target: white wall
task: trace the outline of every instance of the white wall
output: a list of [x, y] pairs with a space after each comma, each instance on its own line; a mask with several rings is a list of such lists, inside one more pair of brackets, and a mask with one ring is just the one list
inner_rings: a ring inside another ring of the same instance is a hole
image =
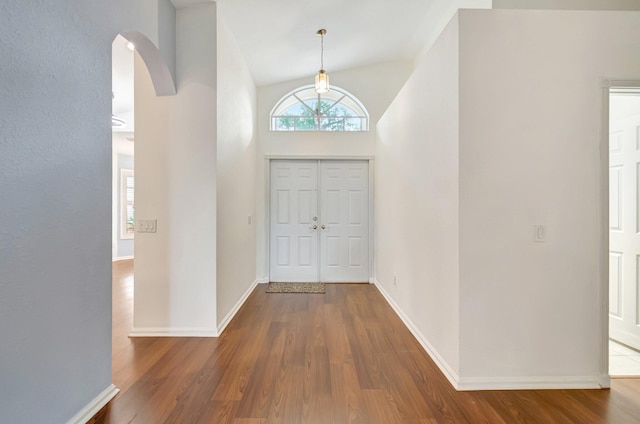
[[155, 97], [148, 78], [140, 61], [136, 60], [135, 103], [136, 129], [135, 155], [136, 181], [136, 219], [157, 219], [157, 233], [136, 233], [135, 256], [134, 335], [216, 335], [216, 97], [216, 5], [211, 2], [177, 10], [177, 71], [178, 94], [170, 98]]
[[367, 67], [332, 73], [329, 69], [331, 84], [347, 90], [362, 102], [370, 114], [370, 131], [366, 132], [337, 133], [319, 132], [276, 132], [269, 129], [271, 110], [282, 97], [293, 90], [313, 82], [313, 74], [306, 78], [258, 88], [258, 165], [257, 174], [260, 182], [257, 187], [257, 193], [258, 275], [261, 279], [268, 279], [267, 251], [266, 247], [267, 227], [264, 222], [266, 202], [265, 171], [265, 156], [299, 155], [306, 156], [373, 156], [375, 152], [376, 129], [375, 125], [407, 79], [413, 67], [411, 62], [388, 62]]
[[449, 24], [409, 79], [378, 124], [378, 137], [376, 149], [375, 246], [375, 260], [376, 284], [390, 296], [430, 346], [431, 353], [439, 358], [439, 364], [453, 379], [457, 379], [459, 364], [459, 340], [458, 209], [458, 22], [456, 16]]
[[572, 10], [640, 10], [640, 3], [636, 0], [493, 0], [493, 9], [549, 9]]
[[[461, 284], [460, 372], [463, 384], [518, 385], [541, 378], [548, 383], [596, 384], [603, 371], [600, 355], [602, 323], [607, 314], [600, 311], [602, 287], [600, 254], [606, 255], [607, 245], [602, 245], [601, 188], [601, 178], [608, 178], [606, 170], [601, 174], [600, 148], [603, 119], [602, 78], [640, 79], [640, 12], [488, 11], [463, 11], [460, 15], [460, 186]], [[533, 243], [533, 224], [546, 225], [547, 242]]]
[[421, 53], [417, 56], [416, 60], [420, 60], [433, 45], [448, 24], [459, 9], [492, 9], [492, 0], [432, 0], [428, 13], [425, 14], [422, 24], [416, 29], [416, 36], [425, 41]]
[[[441, 168], [432, 163], [433, 152], [425, 152], [431, 136], [440, 149], [456, 135], [452, 129], [432, 127], [416, 119], [402, 119], [402, 115], [415, 110], [426, 116], [439, 117], [448, 102], [428, 91], [434, 77], [425, 71], [447, 32], [436, 43], [380, 123], [380, 139], [378, 143], [378, 200], [376, 204], [378, 247], [376, 271], [382, 286], [446, 362], [448, 357], [437, 329], [428, 330], [435, 319], [439, 325], [456, 326], [453, 300], [448, 307], [429, 305], [431, 277], [439, 264], [428, 260], [455, 249], [442, 240], [455, 214], [455, 203], [442, 202], [442, 195], [430, 185], [455, 193], [455, 187], [444, 189], [453, 180], [442, 178], [446, 170], [459, 169], [459, 234], [450, 231], [459, 242], [459, 264], [446, 264], [449, 275], [459, 271], [459, 379], [452, 382], [462, 389], [553, 387], [596, 387], [608, 384], [605, 345], [607, 276], [606, 214], [606, 161], [600, 156], [604, 125], [602, 78], [639, 79], [640, 67], [640, 12], [468, 10], [459, 12], [459, 91], [450, 88], [452, 98], [459, 97], [459, 160]], [[536, 223], [546, 226], [547, 242], [534, 244], [533, 228]], [[413, 172], [432, 176], [418, 185], [418, 176], [403, 180], [402, 174]], [[409, 276], [409, 283], [399, 277], [397, 289], [391, 285], [392, 272]], [[409, 261], [424, 251], [429, 253], [422, 262]], [[445, 302], [456, 293], [450, 291], [448, 296], [434, 295]], [[409, 205], [410, 212], [403, 212], [397, 205]], [[451, 210], [438, 214], [446, 204]], [[414, 225], [413, 233], [404, 227]]]
[[[156, 97], [148, 71], [142, 59], [136, 53], [135, 58], [135, 108], [136, 122], [134, 166], [136, 170], [136, 221], [143, 217], [157, 219], [157, 233], [147, 234], [136, 232], [135, 236], [134, 255], [136, 259], [134, 271], [135, 282], [134, 289], [134, 314], [144, 312], [149, 315], [155, 310], [158, 314], [169, 315], [168, 277], [170, 264], [169, 259], [171, 242], [168, 231], [170, 198], [169, 191], [168, 153], [170, 109], [171, 97]], [[134, 328], [139, 324], [134, 319]]]
[[218, 328], [228, 320], [230, 312], [235, 312], [234, 307], [256, 279], [256, 248], [255, 211], [257, 177], [256, 173], [257, 145], [257, 90], [246, 64], [233, 36], [223, 18], [222, 13], [218, 12], [217, 52], [218, 76], [217, 158], [217, 310]]
[[4, 0], [0, 5], [0, 109], [2, 120], [0, 127], [0, 333], [3, 337], [0, 352], [0, 423], [65, 423], [107, 389], [106, 395], [114, 394], [111, 389], [111, 132], [109, 120], [111, 109], [111, 45], [116, 34], [125, 28], [140, 32], [156, 43], [158, 33], [173, 22], [158, 20], [156, 0], [102, 2], [95, 0], [79, 2], [26, 2], [19, 0]]

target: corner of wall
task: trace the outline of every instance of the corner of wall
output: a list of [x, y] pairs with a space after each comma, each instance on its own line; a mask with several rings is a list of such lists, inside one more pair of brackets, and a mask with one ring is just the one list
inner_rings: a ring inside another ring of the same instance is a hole
[[457, 372], [454, 369], [420, 331], [408, 316], [393, 299], [380, 282], [374, 278], [373, 282], [388, 303], [407, 327], [412, 334], [431, 358], [449, 382], [456, 390], [460, 390], [460, 379]]

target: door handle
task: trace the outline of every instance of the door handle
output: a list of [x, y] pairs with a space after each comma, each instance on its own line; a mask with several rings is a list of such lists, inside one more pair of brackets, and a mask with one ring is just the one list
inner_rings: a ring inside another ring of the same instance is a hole
[[313, 225], [312, 227], [309, 227], [310, 229], [315, 230], [317, 229], [317, 225]]
[[322, 224], [321, 229], [325, 230], [329, 228], [324, 225], [323, 226]]

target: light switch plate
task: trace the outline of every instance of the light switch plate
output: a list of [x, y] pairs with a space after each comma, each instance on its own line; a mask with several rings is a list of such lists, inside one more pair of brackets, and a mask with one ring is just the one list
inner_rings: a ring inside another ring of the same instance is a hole
[[157, 229], [157, 219], [138, 219], [137, 221], [137, 225], [136, 230], [138, 233], [156, 233]]
[[545, 242], [546, 240], [546, 229], [544, 225], [534, 225], [534, 241], [537, 242]]

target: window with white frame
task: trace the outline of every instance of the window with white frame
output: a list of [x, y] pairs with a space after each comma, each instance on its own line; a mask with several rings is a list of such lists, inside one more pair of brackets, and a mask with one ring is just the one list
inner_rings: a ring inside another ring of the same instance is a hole
[[121, 169], [121, 186], [120, 201], [121, 205], [120, 224], [120, 239], [130, 239], [134, 238], [135, 227], [134, 214], [134, 171], [127, 169]]
[[369, 131], [369, 115], [363, 104], [354, 96], [343, 89], [333, 86], [328, 93], [318, 94], [312, 85], [301, 87], [282, 97], [271, 112], [271, 122], [270, 127], [272, 131]]

